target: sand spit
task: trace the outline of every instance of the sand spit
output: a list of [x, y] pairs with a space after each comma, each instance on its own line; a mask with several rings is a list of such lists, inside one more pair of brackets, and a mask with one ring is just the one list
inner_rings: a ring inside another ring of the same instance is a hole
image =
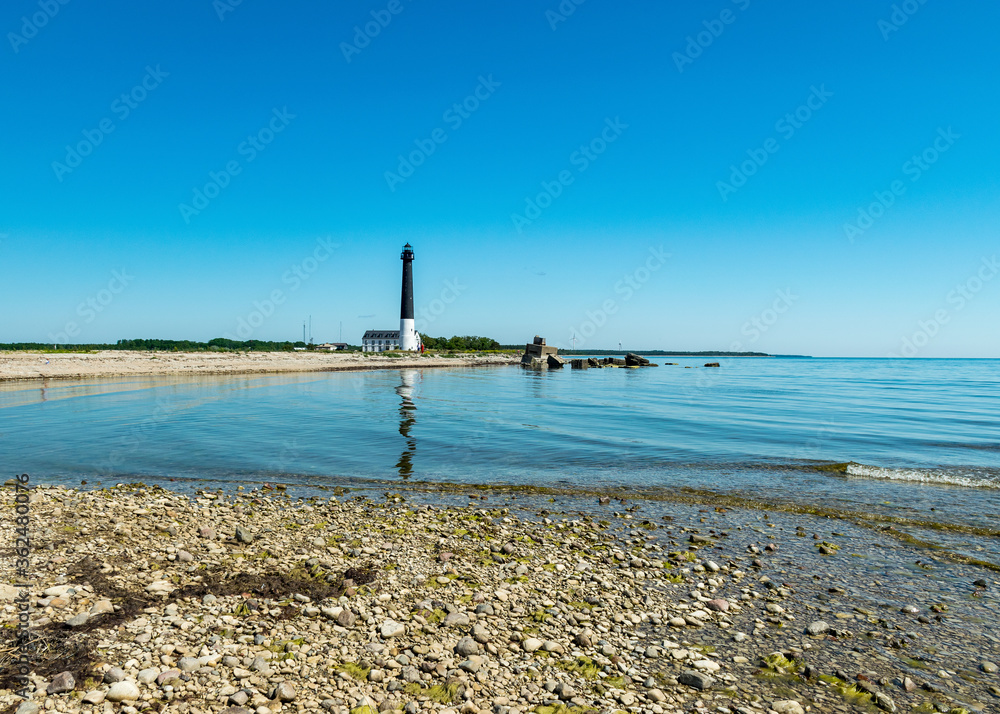
[[[874, 711], [965, 712], [990, 710], [998, 700], [995, 580], [981, 569], [938, 562], [933, 556], [833, 519], [681, 506], [664, 516], [655, 504], [562, 500], [534, 504], [501, 495], [453, 495], [451, 505], [420, 503], [406, 490], [373, 498], [341, 493], [331, 498], [294, 498], [289, 490], [181, 493], [138, 486], [94, 491], [41, 487], [31, 495], [29, 592], [34, 658], [26, 702], [10, 691], [18, 590], [0, 585], [0, 712], [126, 712], [261, 714], [281, 712], [492, 714], [544, 714], [710, 712], [752, 714]], [[13, 518], [2, 520], [0, 538], [14, 542]], [[12, 514], [14, 493], [5, 487], [0, 508]]]
[[380, 369], [499, 365], [517, 364], [519, 356], [499, 354], [440, 356], [431, 353], [401, 357], [356, 353], [259, 352], [239, 353], [192, 353], [113, 351], [101, 351], [93, 353], [62, 353], [0, 352], [0, 381], [47, 379], [79, 379], [103, 377], [199, 374], [244, 374], [341, 371]]

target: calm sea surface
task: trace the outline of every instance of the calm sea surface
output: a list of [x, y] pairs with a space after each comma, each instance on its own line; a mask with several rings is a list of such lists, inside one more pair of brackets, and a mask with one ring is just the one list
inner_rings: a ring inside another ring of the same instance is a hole
[[[179, 488], [275, 482], [325, 486], [359, 486], [371, 481], [430, 481], [672, 489], [690, 487], [757, 497], [1000, 527], [1000, 360], [722, 359], [720, 369], [705, 369], [704, 358], [652, 369], [531, 372], [515, 367], [409, 370], [238, 377], [172, 377], [6, 383], [0, 386], [0, 459], [8, 475], [27, 471], [36, 482], [94, 485], [136, 480]], [[853, 462], [846, 476], [814, 469], [821, 462]]]

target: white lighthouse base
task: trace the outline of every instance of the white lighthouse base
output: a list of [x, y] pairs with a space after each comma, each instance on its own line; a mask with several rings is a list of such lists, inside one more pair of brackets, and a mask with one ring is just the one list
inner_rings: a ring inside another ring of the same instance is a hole
[[399, 347], [400, 351], [419, 351], [419, 338], [415, 328], [414, 319], [401, 319], [400, 324]]

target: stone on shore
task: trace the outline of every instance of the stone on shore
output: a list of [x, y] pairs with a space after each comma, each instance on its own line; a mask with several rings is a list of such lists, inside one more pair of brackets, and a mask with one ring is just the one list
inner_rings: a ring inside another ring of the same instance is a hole
[[133, 682], [127, 680], [123, 680], [113, 684], [106, 694], [106, 699], [111, 702], [133, 701], [139, 699], [141, 693], [137, 685]]
[[74, 690], [76, 683], [72, 673], [66, 671], [56, 675], [49, 684], [46, 690], [47, 694], [56, 694], [68, 692]]
[[715, 679], [706, 673], [695, 670], [684, 670], [679, 674], [677, 678], [680, 683], [699, 690], [706, 690], [711, 688], [715, 684]]

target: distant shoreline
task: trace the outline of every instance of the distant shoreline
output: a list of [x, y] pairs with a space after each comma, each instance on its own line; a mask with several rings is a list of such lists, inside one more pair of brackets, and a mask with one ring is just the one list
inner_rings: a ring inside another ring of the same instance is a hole
[[46, 353], [26, 352], [0, 352], [0, 383], [46, 379], [78, 379], [128, 377], [202, 375], [235, 375], [375, 370], [380, 369], [493, 366], [516, 365], [519, 361], [520, 355], [494, 354], [462, 354], [451, 356], [437, 356], [433, 354], [393, 357], [374, 354], [352, 353], [279, 352], [209, 353], [106, 351], [90, 353]]

